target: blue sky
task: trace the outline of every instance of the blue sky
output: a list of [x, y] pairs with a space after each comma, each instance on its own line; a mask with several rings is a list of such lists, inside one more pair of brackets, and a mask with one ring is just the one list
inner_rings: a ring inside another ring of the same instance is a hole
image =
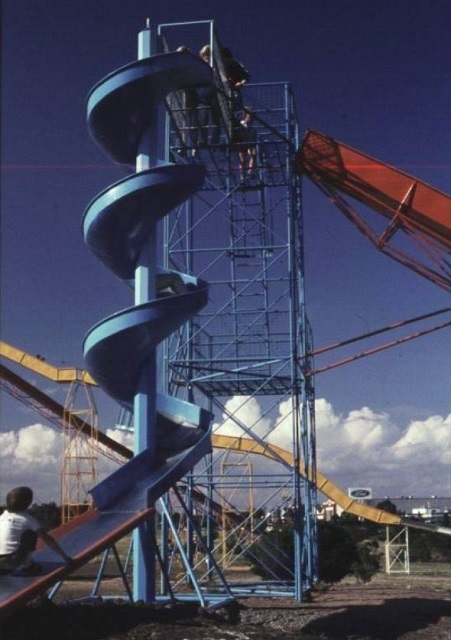
[[[130, 292], [99, 264], [84, 246], [80, 229], [82, 213], [92, 197], [124, 174], [95, 147], [86, 131], [85, 100], [90, 88], [109, 72], [136, 58], [136, 39], [148, 16], [154, 24], [215, 19], [220, 38], [251, 71], [251, 82], [292, 82], [301, 131], [315, 128], [414, 175], [447, 193], [451, 191], [449, 107], [451, 100], [451, 42], [449, 36], [451, 5], [448, 0], [299, 0], [231, 2], [227, 3], [171, 0], [160, 2], [89, 0], [4, 0], [2, 4], [1, 185], [2, 228], [1, 243], [1, 339], [32, 353], [44, 355], [50, 363], [83, 367], [82, 340], [87, 330], [101, 318], [130, 303]], [[449, 294], [375, 251], [313, 185], [304, 182], [304, 194], [307, 306], [317, 348], [449, 305]], [[384, 446], [391, 447], [410, 432], [412, 423], [418, 432], [441, 431], [451, 410], [450, 333], [447, 329], [316, 377], [317, 395], [344, 430], [354, 412], [367, 407], [376, 423], [383, 423]], [[421, 461], [421, 477], [429, 473], [428, 490], [438, 495], [443, 487], [451, 495], [450, 468], [430, 450]], [[0, 435], [24, 429], [42, 419], [26, 412], [4, 395]], [[346, 475], [345, 453], [340, 469], [324, 449], [322, 471], [333, 467], [340, 481], [354, 484], [367, 478]], [[393, 493], [400, 492], [416, 473], [414, 465], [406, 476], [392, 475]], [[390, 481], [380, 479], [375, 462], [374, 483], [390, 489]], [[370, 342], [336, 354], [337, 358], [375, 344]], [[451, 436], [442, 435], [441, 448], [451, 450]], [[334, 354], [318, 359], [318, 365], [334, 361]], [[388, 340], [407, 334], [409, 330], [381, 338]], [[423, 427], [434, 416], [436, 427]], [[432, 326], [433, 321], [410, 329]]]

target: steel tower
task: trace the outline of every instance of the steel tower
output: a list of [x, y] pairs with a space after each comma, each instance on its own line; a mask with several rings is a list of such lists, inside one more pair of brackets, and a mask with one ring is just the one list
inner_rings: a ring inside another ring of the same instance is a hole
[[[213, 22], [184, 25], [187, 31], [180, 35], [181, 24], [159, 26], [160, 46], [171, 52], [181, 42], [190, 42], [190, 30], [205, 27], [205, 37], [198, 46], [209, 43], [221, 120], [221, 133], [218, 143], [205, 142], [208, 133], [199, 136], [197, 116], [188, 110], [186, 91], [173, 92], [166, 100], [168, 119], [166, 146], [169, 160], [181, 164], [201, 164], [208, 170], [203, 188], [164, 219], [164, 267], [198, 275], [210, 283], [210, 302], [196, 317], [168, 339], [164, 354], [164, 374], [168, 391], [196, 402], [208, 402], [208, 407], [216, 416], [216, 434], [250, 437], [268, 449], [279, 441], [281, 430], [293, 453], [294, 467], [282, 463], [278, 481], [268, 482], [268, 475], [275, 472], [260, 467], [255, 473], [254, 486], [259, 496], [253, 508], [262, 511], [288, 498], [295, 527], [294, 593], [297, 599], [316, 581], [316, 475], [314, 409], [314, 389], [311, 369], [312, 336], [306, 315], [304, 287], [303, 223], [300, 179], [294, 164], [299, 135], [294, 99], [289, 83], [249, 84], [242, 92], [243, 108], [235, 112], [226, 83], [221, 45]], [[255, 135], [255, 169], [247, 176], [240, 168], [239, 120], [245, 110], [253, 112]], [[227, 448], [209, 458], [202, 469], [196, 468], [191, 481], [211, 497], [225, 480], [220, 477], [221, 456], [227, 455]], [[249, 534], [249, 551], [258, 538]]]

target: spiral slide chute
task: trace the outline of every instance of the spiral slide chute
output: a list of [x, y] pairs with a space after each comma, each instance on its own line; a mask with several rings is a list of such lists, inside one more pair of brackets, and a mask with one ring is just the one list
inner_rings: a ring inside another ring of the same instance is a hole
[[[201, 165], [177, 165], [153, 160], [154, 165], [115, 183], [99, 194], [89, 205], [83, 217], [83, 230], [85, 242], [97, 258], [118, 277], [129, 282], [134, 280], [136, 268], [143, 265], [141, 255], [145, 255], [150, 280], [155, 282], [148, 290], [155, 291], [155, 299], [139, 299], [134, 307], [121, 310], [101, 321], [90, 330], [84, 341], [84, 355], [89, 372], [103, 390], [124, 407], [132, 408], [136, 394], [144, 392], [142, 376], [147, 364], [154, 361], [157, 346], [204, 307], [208, 300], [208, 283], [190, 275], [155, 268], [149, 252], [155, 252], [155, 228], [159, 220], [202, 188], [206, 170]], [[93, 138], [112, 160], [125, 164], [133, 164], [142, 152], [150, 163], [149, 144], [154, 158], [158, 150], [151, 138], [160, 136], [158, 108], [170, 92], [212, 84], [212, 69], [197, 56], [187, 52], [174, 52], [140, 59], [110, 74], [95, 86], [88, 97], [88, 127]], [[156, 399], [156, 416], [141, 427], [149, 432], [150, 448], [140, 452], [129, 462], [91, 491], [98, 510], [114, 508], [119, 500], [142, 510], [169, 489], [207, 453], [211, 451], [211, 433], [212, 414], [179, 399], [158, 395]], [[156, 391], [148, 389], [149, 397]]]
[[[130, 507], [131, 503], [136, 509], [141, 509], [162, 495], [192, 468], [202, 457], [211, 452], [211, 437], [209, 429], [213, 416], [207, 411], [185, 402], [168, 396], [157, 396], [157, 456], [166, 455], [173, 456], [183, 451], [183, 454], [155, 468], [154, 456], [148, 449], [139, 454], [95, 487], [91, 492], [94, 502], [99, 510], [103, 511], [113, 505], [116, 510], [119, 500]], [[191, 422], [190, 427], [185, 423]], [[177, 420], [184, 424], [177, 424]]]
[[[158, 343], [168, 336], [207, 302], [207, 285], [203, 282], [199, 285], [191, 284], [192, 291], [155, 300], [143, 305], [124, 310], [104, 320], [91, 330], [85, 341], [85, 358], [91, 374], [105, 391], [125, 407], [131, 407], [138, 385], [140, 370]], [[163, 493], [199, 461], [205, 455], [211, 451], [211, 438], [209, 428], [213, 417], [211, 413], [176, 398], [157, 394], [157, 412], [155, 429], [157, 462], [161, 465], [161, 461], [186, 451], [183, 457], [153, 471], [155, 464], [154, 455], [147, 450], [138, 455], [93, 490], [92, 494], [97, 508], [105, 508], [129, 489], [135, 490], [140, 482], [144, 480], [153, 500]], [[145, 500], [148, 493], [140, 491], [137, 496]], [[169, 276], [163, 277], [164, 283]]]
[[108, 187], [92, 201], [85, 212], [83, 219], [83, 231], [86, 244], [96, 256], [101, 261], [121, 279], [128, 280], [134, 278], [134, 272], [139, 253], [156, 222], [193, 195], [201, 188], [205, 175], [205, 168], [201, 165], [178, 165], [164, 164], [130, 176]]
[[203, 308], [208, 299], [208, 287], [205, 282], [173, 272], [174, 280], [184, 278], [187, 282], [178, 287], [185, 288], [187, 292], [174, 294], [169, 293], [166, 297], [161, 297], [144, 304], [122, 310], [108, 317], [93, 327], [85, 338], [84, 347], [85, 360], [90, 374], [104, 391], [119, 402], [122, 406], [130, 407], [137, 390], [138, 379], [141, 369], [156, 346], [196, 313]]
[[89, 130], [94, 139], [111, 158], [118, 163], [135, 165], [137, 151], [143, 134], [155, 116], [154, 109], [171, 92], [212, 84], [212, 68], [199, 57], [189, 52], [171, 52], [135, 61], [113, 72], [97, 84], [90, 92], [87, 105]]

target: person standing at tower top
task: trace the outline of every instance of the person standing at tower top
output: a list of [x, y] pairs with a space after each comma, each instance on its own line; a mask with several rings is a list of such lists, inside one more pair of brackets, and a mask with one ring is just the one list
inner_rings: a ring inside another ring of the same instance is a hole
[[235, 114], [243, 108], [243, 103], [241, 91], [250, 78], [250, 74], [243, 64], [234, 59], [233, 55], [230, 49], [223, 47], [221, 53], [224, 66], [225, 81], [230, 100], [232, 114]]
[[[195, 154], [195, 149], [198, 145], [198, 135], [199, 131], [198, 114], [198, 97], [196, 89], [192, 87], [187, 87], [178, 93], [181, 106], [181, 111], [176, 111], [175, 118], [181, 133], [181, 137], [184, 147], [190, 148], [191, 153]], [[175, 51], [179, 53], [191, 53], [190, 49], [185, 45], [181, 45]], [[182, 148], [177, 151], [181, 155], [186, 155], [186, 148]]]
[[0, 573], [12, 573], [23, 576], [30, 575], [38, 575], [42, 573], [42, 566], [33, 560], [32, 556], [36, 546], [37, 538], [40, 537], [52, 550], [63, 558], [66, 563], [71, 563], [72, 559], [61, 547], [55, 539], [41, 527], [39, 523], [27, 510], [33, 502], [33, 491], [28, 487], [17, 487], [8, 493], [6, 499], [6, 509], [0, 516]]
[[244, 110], [244, 114], [243, 118], [240, 122], [240, 127], [236, 135], [237, 141], [239, 161], [240, 181], [242, 182], [246, 179], [252, 179], [256, 177], [257, 143], [257, 131], [253, 125], [254, 116], [251, 109], [247, 107]]
[[[197, 88], [198, 110], [198, 120], [200, 127], [200, 133], [201, 143], [204, 145], [219, 143], [221, 127], [221, 114], [217, 96], [217, 89], [213, 86]], [[204, 45], [200, 51], [199, 54], [203, 61], [211, 65], [211, 49], [210, 45]]]

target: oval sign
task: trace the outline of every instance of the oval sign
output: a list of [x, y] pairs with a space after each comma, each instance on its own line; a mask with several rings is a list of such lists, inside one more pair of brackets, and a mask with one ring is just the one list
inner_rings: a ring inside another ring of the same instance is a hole
[[361, 498], [366, 498], [371, 496], [371, 490], [369, 489], [360, 488], [358, 489], [350, 489], [348, 494], [352, 497]]

